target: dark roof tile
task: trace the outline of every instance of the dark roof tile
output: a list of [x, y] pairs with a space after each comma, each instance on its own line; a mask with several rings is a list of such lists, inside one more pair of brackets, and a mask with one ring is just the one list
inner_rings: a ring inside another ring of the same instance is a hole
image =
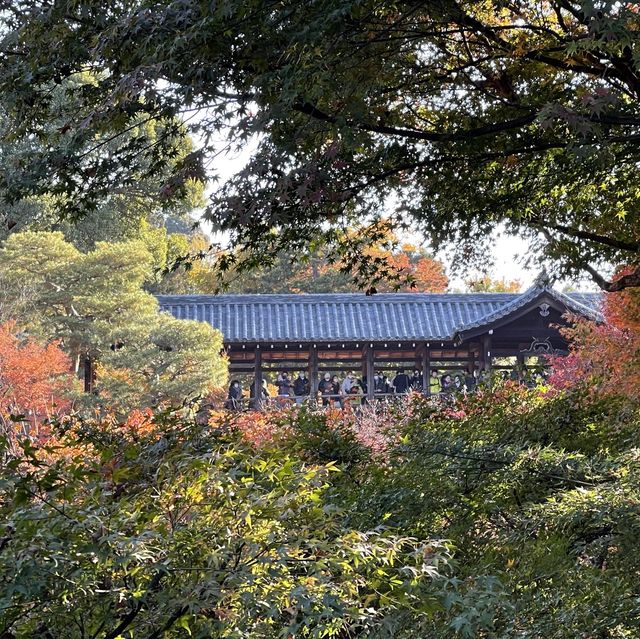
[[[507, 314], [528, 301], [533, 293], [531, 289], [523, 294], [493, 293], [459, 294], [442, 294], [402, 293], [368, 296], [360, 294], [256, 295], [171, 295], [158, 297], [161, 308], [178, 318], [195, 319], [207, 322], [222, 331], [226, 343], [251, 342], [377, 341], [450, 340], [457, 332], [486, 323]], [[562, 301], [573, 310], [597, 319], [600, 298], [598, 294], [579, 293], [567, 295], [551, 291], [555, 298]]]

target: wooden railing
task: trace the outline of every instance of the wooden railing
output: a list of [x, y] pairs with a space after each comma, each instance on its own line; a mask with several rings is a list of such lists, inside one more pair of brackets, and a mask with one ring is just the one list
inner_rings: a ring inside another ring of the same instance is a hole
[[[411, 393], [375, 393], [373, 399], [369, 398], [367, 394], [338, 394], [324, 395], [318, 394], [316, 398], [309, 394], [301, 396], [285, 395], [278, 395], [260, 399], [245, 397], [239, 400], [225, 400], [224, 407], [229, 410], [259, 410], [263, 408], [288, 407], [299, 405], [309, 406], [314, 408], [335, 407], [340, 408], [347, 404], [352, 405], [361, 405], [379, 402], [389, 402], [406, 400]], [[436, 394], [418, 393], [424, 397], [430, 397], [435, 399], [454, 395], [454, 391], [442, 392]]]

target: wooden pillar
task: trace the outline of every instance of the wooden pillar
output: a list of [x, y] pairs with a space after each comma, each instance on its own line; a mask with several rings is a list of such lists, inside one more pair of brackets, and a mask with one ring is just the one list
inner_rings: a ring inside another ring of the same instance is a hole
[[366, 359], [367, 393], [367, 398], [370, 403], [375, 397], [374, 381], [375, 365], [375, 350], [372, 346], [364, 348], [364, 355]]
[[423, 390], [426, 395], [430, 396], [431, 392], [430, 388], [431, 366], [430, 348], [428, 343], [424, 346], [423, 359]]
[[262, 382], [263, 378], [262, 373], [262, 353], [258, 345], [254, 352], [254, 394], [255, 408], [260, 409], [262, 408]]
[[526, 377], [525, 355], [520, 349], [516, 356], [517, 360], [517, 377], [518, 381], [523, 381]]
[[312, 346], [311, 345], [309, 353], [309, 371], [310, 397], [314, 402], [317, 400], [319, 380], [318, 369], [318, 354], [317, 349]]
[[472, 344], [468, 343], [468, 349], [467, 370], [469, 375], [473, 376], [475, 369], [475, 356]]
[[424, 370], [423, 363], [423, 351], [424, 345], [418, 344], [415, 351], [414, 356], [414, 369], [419, 371]]
[[491, 362], [492, 335], [493, 331], [488, 331], [490, 332], [482, 336], [482, 342], [481, 359], [484, 371], [491, 372], [492, 367]]

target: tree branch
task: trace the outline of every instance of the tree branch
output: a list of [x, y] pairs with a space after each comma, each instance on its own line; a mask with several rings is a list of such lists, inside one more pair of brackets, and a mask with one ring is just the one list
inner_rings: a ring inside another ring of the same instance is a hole
[[627, 242], [613, 238], [582, 230], [573, 228], [565, 225], [546, 222], [536, 216], [531, 216], [528, 221], [524, 220], [534, 227], [551, 229], [572, 237], [587, 240], [599, 244], [620, 250], [635, 253], [640, 253], [640, 243]]
[[[104, 639], [115, 639], [122, 635], [123, 631], [132, 623], [143, 608], [145, 603], [141, 597], [137, 602], [133, 609], [126, 615], [115, 629], [105, 635]], [[150, 582], [147, 592], [156, 592], [165, 573], [164, 572], [157, 572]]]
[[631, 273], [623, 275], [614, 280], [607, 280], [590, 265], [586, 264], [584, 268], [591, 276], [592, 278], [601, 289], [607, 292], [619, 292], [627, 288], [640, 287], [640, 266], [637, 267], [636, 270]]
[[147, 639], [159, 639], [167, 631], [168, 631], [179, 618], [188, 612], [188, 606], [181, 606], [175, 610], [162, 627], [157, 629], [153, 631], [148, 635]]
[[[406, 138], [432, 142], [463, 141], [522, 127], [535, 121], [537, 113], [530, 113], [525, 116], [456, 133], [440, 133], [360, 122], [353, 120], [345, 120], [348, 126], [365, 131], [400, 136]], [[294, 110], [319, 120], [334, 124], [338, 121], [337, 117], [326, 113], [309, 103], [305, 102], [299, 102], [293, 105]]]

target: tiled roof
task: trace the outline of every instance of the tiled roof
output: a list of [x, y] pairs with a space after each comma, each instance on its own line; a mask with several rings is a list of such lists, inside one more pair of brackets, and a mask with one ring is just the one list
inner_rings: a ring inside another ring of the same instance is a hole
[[[482, 318], [490, 317], [517, 302], [524, 294], [485, 293], [467, 294], [381, 294], [370, 296], [359, 294], [253, 295], [175, 295], [158, 297], [161, 308], [178, 318], [205, 321], [222, 331], [226, 343], [261, 342], [365, 341], [450, 340], [457, 331], [476, 324]], [[594, 314], [598, 303], [598, 297], [582, 294], [565, 296]]]
[[602, 316], [599, 309], [600, 294], [579, 293], [575, 294], [563, 294], [549, 287], [538, 287], [534, 286], [505, 304], [500, 308], [476, 319], [469, 323], [456, 327], [455, 334], [462, 333], [471, 329], [489, 325], [506, 317], [540, 298], [547, 296], [560, 303], [566, 310], [586, 316], [597, 321], [602, 321]]

